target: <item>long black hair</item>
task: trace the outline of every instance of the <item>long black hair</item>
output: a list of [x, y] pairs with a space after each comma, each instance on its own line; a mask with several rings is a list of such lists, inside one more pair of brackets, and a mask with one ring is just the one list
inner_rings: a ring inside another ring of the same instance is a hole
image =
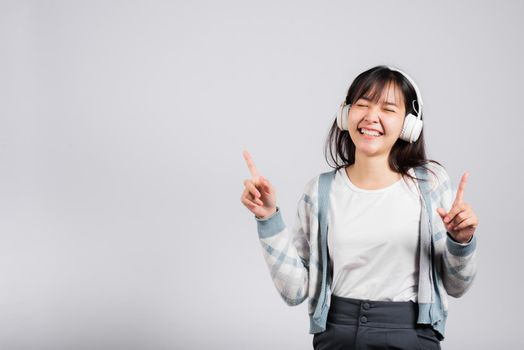
[[[402, 73], [390, 69], [384, 65], [379, 65], [363, 72], [355, 78], [349, 89], [345, 99], [345, 104], [352, 104], [371, 91], [370, 99], [374, 102], [377, 103], [381, 96], [383, 91], [392, 84], [396, 85], [401, 91], [404, 97], [406, 115], [410, 113], [415, 114], [412, 101], [417, 99], [416, 92], [409, 80]], [[442, 166], [439, 162], [427, 159], [426, 154], [424, 140], [424, 130], [422, 130], [417, 141], [410, 143], [399, 138], [392, 147], [388, 157], [388, 162], [390, 169], [403, 175], [411, 178], [416, 179], [407, 172], [412, 167], [422, 166], [433, 173], [432, 169], [427, 169], [426, 164], [432, 162]], [[342, 168], [355, 163], [355, 153], [356, 147], [347, 130], [342, 130], [338, 128], [336, 120], [334, 120], [326, 140], [325, 149], [325, 157], [329, 166], [338, 170]], [[331, 165], [328, 157], [328, 153], [335, 164]], [[421, 110], [418, 106], [416, 110]]]

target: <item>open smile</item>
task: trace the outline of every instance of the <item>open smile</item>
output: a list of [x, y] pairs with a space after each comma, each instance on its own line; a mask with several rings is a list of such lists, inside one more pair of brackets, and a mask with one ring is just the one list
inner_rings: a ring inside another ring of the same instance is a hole
[[374, 130], [364, 129], [366, 128], [361, 128], [357, 130], [359, 131], [359, 132], [364, 138], [369, 139], [380, 137], [384, 134], [382, 133]]

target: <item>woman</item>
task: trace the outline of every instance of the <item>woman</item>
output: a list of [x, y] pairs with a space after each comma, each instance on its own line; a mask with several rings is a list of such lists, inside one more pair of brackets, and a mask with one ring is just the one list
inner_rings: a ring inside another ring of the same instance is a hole
[[335, 170], [316, 176], [307, 183], [299, 201], [295, 226], [290, 237], [276, 202], [275, 187], [258, 172], [249, 153], [245, 150], [244, 157], [253, 178], [245, 180], [241, 201], [255, 216], [261, 245], [275, 286], [288, 305], [298, 305], [307, 298], [314, 349], [439, 349], [443, 339], [448, 305], [447, 294], [458, 298], [468, 290], [476, 275], [476, 231], [478, 219], [470, 206], [464, 200], [464, 191], [469, 174], [465, 172], [455, 192], [446, 170], [440, 163], [426, 158], [422, 128], [422, 98], [414, 81], [404, 72], [390, 66], [377, 66], [362, 73], [354, 80], [331, 128], [325, 147], [335, 164]]

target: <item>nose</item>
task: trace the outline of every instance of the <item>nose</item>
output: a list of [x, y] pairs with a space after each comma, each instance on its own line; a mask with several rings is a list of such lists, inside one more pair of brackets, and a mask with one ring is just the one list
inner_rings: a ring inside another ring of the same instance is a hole
[[364, 120], [370, 122], [375, 122], [373, 123], [379, 122], [380, 118], [380, 116], [379, 112], [380, 108], [377, 106], [370, 106], [365, 116]]

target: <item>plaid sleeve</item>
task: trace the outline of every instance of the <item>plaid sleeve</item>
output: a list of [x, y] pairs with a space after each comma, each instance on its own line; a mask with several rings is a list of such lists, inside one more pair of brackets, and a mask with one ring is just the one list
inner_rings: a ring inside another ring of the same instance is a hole
[[[446, 240], [445, 249], [442, 255], [442, 278], [444, 286], [448, 295], [455, 297], [460, 297], [470, 288], [476, 275], [477, 269], [476, 249], [477, 241], [476, 233], [468, 243], [462, 244], [452, 239], [448, 232], [445, 234]], [[451, 182], [449, 175], [444, 168], [440, 168], [439, 174], [440, 182], [440, 187], [438, 192], [441, 193], [441, 199], [440, 206], [448, 212], [451, 208], [456, 195], [456, 190]], [[443, 223], [441, 223], [444, 232], [446, 231]], [[440, 216], [437, 215], [440, 221]]]
[[280, 209], [277, 205], [277, 211], [271, 216], [265, 219], [260, 219], [255, 216], [260, 242], [262, 246], [265, 260], [269, 269], [272, 280], [277, 290], [285, 302], [290, 306], [299, 305], [308, 297], [309, 263], [310, 248], [309, 241], [309, 215], [310, 205], [307, 200], [308, 196], [304, 193], [298, 202], [295, 220], [295, 225], [290, 233], [283, 220]]

